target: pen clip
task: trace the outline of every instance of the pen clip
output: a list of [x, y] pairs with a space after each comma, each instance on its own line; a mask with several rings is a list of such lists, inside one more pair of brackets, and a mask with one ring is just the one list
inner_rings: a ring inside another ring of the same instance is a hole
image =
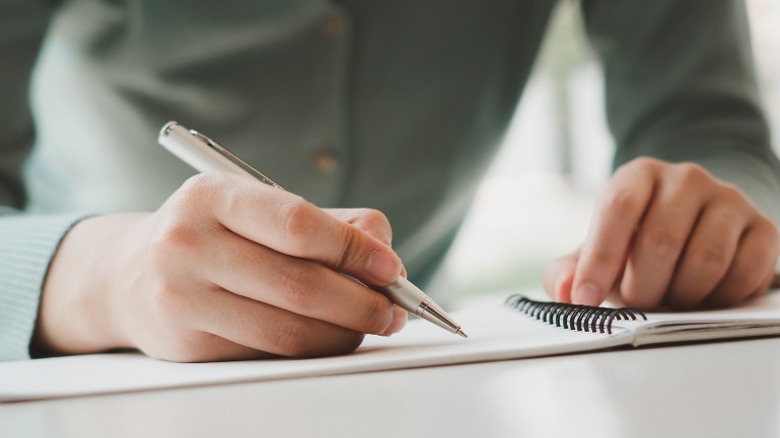
[[211, 149], [241, 168], [262, 182], [266, 184], [282, 190], [285, 189], [234, 154], [226, 148], [202, 133], [192, 129], [188, 129], [188, 132], [195, 137], [199, 139]]

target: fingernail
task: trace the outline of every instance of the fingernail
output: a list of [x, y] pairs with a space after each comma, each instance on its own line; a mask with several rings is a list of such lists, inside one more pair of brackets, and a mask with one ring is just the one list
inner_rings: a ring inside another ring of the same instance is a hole
[[380, 285], [385, 285], [391, 283], [397, 279], [400, 274], [402, 266], [397, 257], [392, 254], [386, 252], [375, 250], [370, 255], [366, 269], [367, 273], [372, 277], [375, 282]]
[[575, 304], [580, 304], [592, 306], [596, 306], [600, 304], [602, 300], [598, 289], [593, 283], [584, 283], [577, 288], [572, 295], [572, 302]]

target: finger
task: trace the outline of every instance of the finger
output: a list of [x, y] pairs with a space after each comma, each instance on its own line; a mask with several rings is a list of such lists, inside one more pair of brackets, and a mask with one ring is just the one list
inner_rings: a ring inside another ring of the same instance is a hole
[[747, 297], [761, 292], [766, 285], [770, 274], [773, 274], [774, 268], [778, 255], [778, 236], [776, 227], [769, 220], [762, 220], [749, 228], [742, 237], [733, 260], [724, 278], [715, 288], [705, 301], [706, 305], [714, 307], [727, 307], [735, 305], [742, 301]]
[[662, 181], [658, 183], [652, 200], [636, 232], [630, 249], [620, 290], [623, 300], [630, 306], [642, 309], [650, 309], [658, 307], [662, 302], [672, 280], [675, 267], [684, 249], [689, 236], [704, 205], [711, 197], [709, 186], [701, 183], [706, 175], [701, 169], [691, 166], [675, 166], [672, 172], [666, 172]]
[[719, 204], [706, 206], [695, 226], [678, 264], [665, 299], [666, 303], [672, 308], [687, 309], [699, 306], [707, 296], [724, 277], [735, 254], [742, 233], [747, 225], [744, 215], [730, 205]]
[[612, 180], [599, 199], [589, 234], [582, 249], [576, 270], [571, 294], [572, 302], [578, 304], [597, 305], [602, 302], [621, 271], [634, 232], [651, 198], [655, 183], [655, 178], [652, 172], [652, 166], [627, 165], [620, 168], [614, 175]]
[[394, 305], [392, 310], [393, 314], [391, 324], [386, 328], [384, 332], [379, 334], [385, 336], [389, 336], [396, 333], [400, 332], [404, 327], [408, 321], [408, 312], [404, 309], [396, 305]]
[[606, 300], [612, 303], [616, 303], [620, 305], [620, 307], [626, 307], [630, 306], [626, 303], [621, 295], [620, 286], [622, 282], [625, 272], [626, 261], [622, 262], [623, 267], [618, 274], [605, 299]]
[[388, 246], [355, 226], [342, 222], [300, 197], [266, 185], [251, 178], [232, 175], [201, 174], [188, 180], [182, 190], [193, 203], [206, 203], [211, 213], [224, 227], [248, 239], [288, 255], [317, 261], [337, 271], [351, 275], [370, 285], [384, 285], [396, 280], [401, 270], [401, 260]]
[[392, 229], [389, 222], [384, 214], [378, 210], [365, 208], [357, 208], [353, 209], [324, 209], [324, 211], [341, 221], [355, 226], [388, 246], [392, 246]]
[[251, 299], [269, 304], [287, 311], [364, 333], [380, 334], [385, 332], [393, 321], [393, 306], [387, 297], [380, 293], [314, 262], [285, 255], [247, 240], [228, 231], [222, 231], [215, 240], [216, 244], [210, 263], [204, 267], [205, 275], [208, 280], [224, 289]]
[[744, 299], [751, 299], [766, 293], [769, 289], [773, 287], [773, 284], [776, 280], [776, 274], [773, 270], [768, 273], [766, 277], [759, 286], [758, 290], [754, 293], [749, 295]]
[[561, 302], [571, 302], [571, 288], [579, 255], [579, 250], [578, 250], [557, 259], [548, 264], [543, 274], [543, 286], [548, 295], [554, 300]]
[[147, 355], [154, 358], [168, 361], [192, 363], [201, 362], [232, 361], [275, 358], [280, 356], [235, 343], [212, 334], [198, 331], [192, 331], [186, 335], [186, 340], [179, 340], [177, 345], [169, 346], [163, 351], [157, 351], [141, 350]]
[[362, 343], [363, 335], [357, 332], [299, 315], [222, 290], [218, 290], [208, 294], [200, 294], [198, 302], [194, 305], [198, 330], [212, 334], [229, 341], [255, 350], [287, 357], [311, 357], [342, 354], [353, 351]]

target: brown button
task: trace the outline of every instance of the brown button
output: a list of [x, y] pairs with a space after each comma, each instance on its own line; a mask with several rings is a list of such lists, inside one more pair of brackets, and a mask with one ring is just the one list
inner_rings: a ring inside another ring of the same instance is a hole
[[323, 21], [322, 27], [322, 31], [325, 36], [331, 38], [337, 38], [343, 35], [345, 26], [343, 20], [338, 17], [334, 16], [330, 16]]
[[336, 168], [338, 164], [338, 160], [336, 156], [333, 152], [327, 151], [319, 151], [313, 155], [313, 161], [314, 165], [317, 169], [323, 173], [332, 173]]

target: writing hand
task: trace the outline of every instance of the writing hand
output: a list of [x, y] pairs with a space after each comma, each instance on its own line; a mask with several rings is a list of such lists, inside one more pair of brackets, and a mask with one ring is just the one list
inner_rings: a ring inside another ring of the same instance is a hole
[[347, 273], [369, 285], [389, 285], [403, 270], [398, 256], [389, 248], [391, 229], [384, 215], [374, 210], [322, 210], [293, 194], [264, 185], [251, 177], [204, 173], [190, 179], [156, 212], [97, 217], [80, 222], [65, 238], [54, 259], [43, 292], [36, 343], [52, 353], [83, 353], [123, 347], [140, 349], [151, 356], [172, 361], [211, 361], [283, 356], [317, 356], [350, 352], [361, 343], [364, 333], [391, 334], [403, 328], [407, 313], [390, 302], [385, 296], [342, 275]]
[[626, 305], [642, 309], [652, 309], [664, 305], [679, 309], [731, 306], [768, 288], [773, 278], [779, 249], [778, 230], [775, 224], [759, 212], [739, 190], [716, 179], [699, 166], [690, 163], [672, 164], [648, 158], [638, 158], [618, 169], [598, 201], [592, 224], [584, 245], [578, 250], [551, 263], [544, 273], [545, 290], [559, 301], [598, 306], [610, 293]]

